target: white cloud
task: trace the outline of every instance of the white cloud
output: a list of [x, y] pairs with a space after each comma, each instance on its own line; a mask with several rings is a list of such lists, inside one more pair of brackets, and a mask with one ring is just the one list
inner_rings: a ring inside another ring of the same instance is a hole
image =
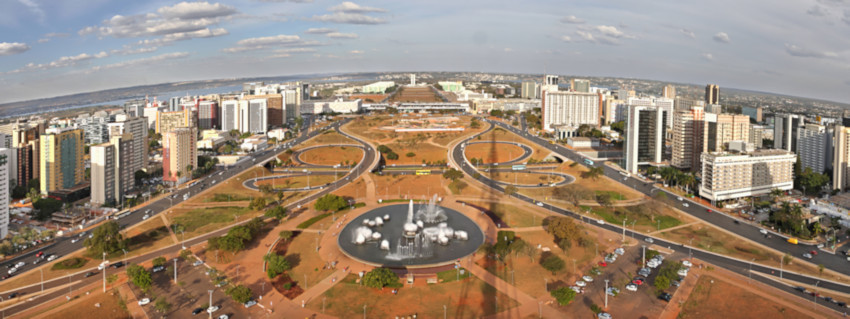
[[731, 41], [730, 37], [724, 32], [718, 32], [718, 33], [714, 35], [713, 40], [714, 38], [714, 41], [722, 43], [730, 43]]
[[286, 54], [295, 53], [312, 53], [317, 52], [317, 50], [313, 48], [286, 48], [282, 49], [278, 49], [273, 52]]
[[39, 5], [35, 1], [31, 0], [18, 0], [18, 2], [25, 6], [35, 15], [36, 15], [37, 19], [40, 23], [44, 23], [45, 18], [45, 14], [44, 12]]
[[27, 44], [23, 43], [13, 42], [12, 43], [6, 42], [0, 42], [0, 56], [5, 56], [19, 54], [27, 51], [31, 48]]
[[326, 34], [327, 37], [337, 39], [354, 39], [358, 38], [358, 35], [353, 33], [345, 33], [334, 32]]
[[47, 38], [40, 38], [42, 39], [38, 39], [37, 42], [40, 43], [45, 43], [49, 42], [49, 39]]
[[175, 41], [186, 40], [194, 38], [205, 38], [221, 36], [229, 34], [229, 33], [225, 28], [209, 29], [208, 28], [190, 32], [184, 32], [165, 35], [163, 38], [164, 41]]
[[806, 48], [800, 47], [796, 45], [790, 44], [785, 44], [785, 50], [789, 55], [797, 57], [821, 58], [830, 59], [839, 57], [837, 53], [830, 51], [818, 51]]
[[90, 60], [104, 58], [110, 56], [106, 51], [93, 54], [83, 53], [72, 56], [64, 56], [54, 61], [42, 64], [30, 63], [21, 68], [8, 72], [9, 73], [18, 73], [36, 70], [43, 70], [67, 67], [74, 66], [82, 62], [88, 61]]
[[274, 36], [243, 39], [237, 42], [237, 46], [223, 49], [222, 51], [228, 53], [233, 53], [266, 49], [277, 46], [309, 46], [322, 45], [324, 44], [317, 41], [310, 41], [301, 39], [298, 35], [279, 35]]
[[325, 34], [335, 32], [337, 31], [335, 29], [327, 28], [309, 28], [309, 29], [305, 31], [305, 33], [310, 34]]
[[348, 52], [351, 54], [362, 54], [363, 52], [364, 51], [356, 50], [352, 50]]
[[562, 23], [575, 24], [581, 24], [585, 23], [585, 20], [575, 17], [577, 16], [572, 15], [564, 17], [560, 20]]
[[588, 32], [578, 30], [574, 32], [582, 39], [586, 41], [592, 42], [596, 42], [596, 40], [592, 34]]
[[684, 29], [680, 29], [680, 32], [687, 37], [692, 38], [690, 39], [695, 39], [696, 37], [694, 32], [683, 28]]
[[352, 2], [347, 1], [335, 6], [331, 7], [327, 10], [334, 12], [357, 13], [382, 12], [387, 12], [387, 10], [381, 8], [361, 6], [356, 4]]
[[92, 68], [92, 71], [127, 67], [137, 65], [143, 64], [147, 66], [151, 64], [163, 61], [184, 58], [190, 55], [188, 52], [177, 52], [173, 53], [170, 53], [144, 58], [119, 62], [117, 63], [100, 66], [96, 66]]
[[265, 58], [268, 59], [284, 58], [288, 58], [292, 56], [289, 54], [274, 54], [276, 55], [272, 55]]
[[44, 37], [50, 38], [63, 37], [68, 37], [72, 34], [66, 33], [58, 33], [52, 32], [44, 35]]
[[337, 13], [314, 16], [310, 20], [316, 21], [337, 23], [350, 24], [381, 24], [386, 23], [385, 19], [373, 17], [362, 14], [357, 13], [335, 12]]
[[604, 35], [615, 38], [631, 38], [631, 36], [627, 35], [613, 26], [612, 26], [601, 25], [596, 27], [596, 31], [597, 30]]
[[572, 42], [572, 40], [570, 36], [566, 35], [560, 37], [561, 40], [567, 42]]
[[151, 47], [145, 47], [133, 48], [130, 46], [126, 46], [121, 49], [114, 49], [110, 51], [111, 54], [116, 55], [129, 55], [147, 53], [153, 52], [159, 49], [155, 46]]
[[701, 53], [701, 58], [702, 58], [707, 61], [713, 61], [714, 59], [713, 55], [710, 53], [703, 53], [702, 55]]
[[[620, 39], [635, 39], [636, 37], [626, 33], [613, 26], [600, 25], [598, 26], [581, 26], [574, 32], [578, 36], [578, 40], [591, 43], [595, 43], [611, 45], [620, 45]], [[563, 36], [562, 39], [567, 42], [573, 42], [573, 39], [567, 36]]]
[[171, 19], [190, 20], [206, 18], [214, 18], [232, 15], [238, 12], [236, 9], [232, 7], [218, 3], [214, 4], [211, 4], [207, 2], [182, 2], [173, 6], [160, 8], [156, 11], [163, 17], [167, 19]]

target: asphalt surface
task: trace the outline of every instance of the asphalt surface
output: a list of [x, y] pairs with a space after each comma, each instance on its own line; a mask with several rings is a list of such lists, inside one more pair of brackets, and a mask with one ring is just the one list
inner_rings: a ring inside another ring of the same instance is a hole
[[[828, 289], [850, 294], [850, 286], [809, 276], [800, 275], [781, 270], [777, 262], [776, 267], [767, 267], [705, 251], [652, 237], [653, 244], [671, 249], [677, 252], [684, 253], [747, 276], [750, 270], [767, 274], [772, 276], [809, 284]], [[781, 251], [790, 253], [797, 259], [803, 258], [802, 253], [817, 249], [814, 245], [795, 245], [788, 243], [776, 233], [771, 233], [771, 239], [758, 232], [760, 228], [715, 211], [696, 202], [683, 198], [681, 203], [688, 203], [688, 208], [679, 204], [677, 208], [697, 218], [733, 232], [737, 235]], [[585, 221], [588, 224], [644, 241], [649, 237], [609, 223], [600, 224], [595, 220], [565, 209], [548, 204], [521, 194], [513, 194], [514, 197], [539, 206], [562, 215]], [[649, 196], [659, 191], [667, 193], [668, 198], [678, 199], [678, 196], [657, 187], [652, 183], [632, 177], [626, 177], [616, 170], [595, 161], [592, 166], [604, 167], [605, 175], [623, 184], [633, 188]], [[484, 119], [494, 125], [507, 129], [537, 144], [542, 147], [583, 165], [589, 166], [584, 157], [577, 153], [541, 138], [518, 130], [506, 124]], [[850, 274], [847, 260], [842, 256], [834, 256], [823, 251], [809, 261], [815, 264], [822, 264], [828, 268], [844, 274]], [[476, 176], [477, 172], [471, 164], [465, 160], [462, 150], [466, 142], [477, 136], [472, 136], [455, 146], [451, 153], [454, 161], [461, 164], [461, 169], [470, 176]], [[752, 280], [757, 280], [783, 290], [799, 294], [788, 286], [756, 275]], [[504, 191], [503, 186], [482, 174], [478, 174], [478, 180], [484, 184], [499, 191]], [[848, 310], [833, 304], [826, 304], [830, 308], [842, 313]]]
[[[149, 210], [152, 217], [183, 201], [183, 195], [188, 193], [190, 198], [211, 186], [213, 181], [220, 181], [241, 173], [249, 168], [271, 159], [288, 148], [322, 133], [325, 130], [316, 130], [289, 141], [278, 147], [269, 149], [251, 155], [249, 160], [244, 160], [230, 166], [220, 169], [201, 179], [194, 185], [175, 191], [172, 196], [154, 201], [138, 209], [126, 217], [118, 219], [118, 223], [123, 227], [131, 226], [142, 221], [145, 211]], [[95, 276], [85, 278], [84, 274], [90, 271], [97, 271], [96, 268], [77, 270], [69, 276], [57, 278], [43, 283], [43, 290], [64, 286], [71, 282], [70, 290], [62, 289], [40, 296], [32, 301], [22, 302], [2, 309], [5, 315], [11, 315], [55, 298], [74, 294], [73, 289], [104, 279], [104, 275], [100, 272]], [[84, 238], [76, 235], [71, 237], [57, 238], [56, 244], [43, 250], [45, 255], [55, 254], [61, 259], [65, 256], [83, 248], [81, 239], [72, 243], [72, 239]], [[353, 136], [345, 135], [362, 144], [365, 149], [363, 160], [354, 167], [348, 177], [353, 180], [370, 169], [377, 153], [367, 143]], [[314, 194], [287, 205], [286, 208], [291, 211], [347, 184], [350, 179], [342, 178], [338, 181], [327, 184], [325, 188]], [[138, 263], [166, 254], [177, 254], [182, 248], [180, 243], [158, 251], [128, 259], [129, 263]], [[224, 228], [218, 231], [186, 240], [183, 244], [187, 247], [203, 243], [211, 237], [224, 235], [231, 228], [248, 221], [244, 221]], [[24, 293], [17, 298], [27, 299], [29, 295], [42, 290], [42, 284], [36, 284], [22, 287], [0, 293], [0, 297], [5, 299], [13, 292]], [[27, 264], [15, 274], [19, 276], [26, 271], [34, 269], [32, 262], [35, 258], [35, 252], [6, 261], [0, 265], [7, 265], [22, 261]], [[338, 130], [340, 126], [351, 120], [346, 118], [325, 128]], [[107, 274], [122, 271], [123, 269], [107, 268]], [[311, 124], [311, 119], [305, 119], [305, 125]], [[111, 260], [112, 264], [120, 260]], [[307, 132], [306, 128], [301, 132]]]

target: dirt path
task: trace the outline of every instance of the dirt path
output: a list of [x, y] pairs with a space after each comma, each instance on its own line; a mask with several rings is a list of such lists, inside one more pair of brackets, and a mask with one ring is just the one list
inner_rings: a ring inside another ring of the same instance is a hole
[[648, 233], [649, 235], [653, 235], [666, 232], [669, 231], [675, 230], [680, 228], [684, 228], [703, 223], [700, 221], [696, 221], [694, 222], [688, 223], [668, 228], [661, 230]]
[[175, 244], [180, 242], [177, 237], [169, 223], [169, 222], [165, 215], [165, 214], [160, 213], [159, 216], [162, 220], [165, 226], [168, 230], [171, 237]]
[[376, 184], [375, 182], [370, 175], [371, 174], [363, 174], [362, 177], [366, 184], [366, 202], [369, 203], [373, 203], [377, 202], [376, 188]]

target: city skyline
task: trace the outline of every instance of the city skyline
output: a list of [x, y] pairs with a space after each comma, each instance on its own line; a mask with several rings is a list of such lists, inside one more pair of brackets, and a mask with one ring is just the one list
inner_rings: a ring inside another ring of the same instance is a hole
[[59, 3], [49, 6], [37, 0], [20, 0], [0, 4], [0, 28], [5, 36], [0, 41], [1, 103], [128, 86], [218, 78], [374, 71], [463, 71], [574, 74], [628, 77], [687, 83], [713, 83], [727, 87], [839, 101], [846, 99], [850, 81], [845, 74], [850, 62], [846, 48], [850, 43], [850, 3], [839, 1], [816, 1], [760, 4], [733, 2], [682, 4], [668, 1], [631, 6], [626, 2], [604, 4], [581, 1], [565, 5], [549, 3], [526, 3], [521, 10], [503, 9], [484, 2], [431, 2], [427, 5], [384, 1], [274, 1], [268, 0], [192, 2], [156, 1], [142, 3], [90, 0], [85, 5]]

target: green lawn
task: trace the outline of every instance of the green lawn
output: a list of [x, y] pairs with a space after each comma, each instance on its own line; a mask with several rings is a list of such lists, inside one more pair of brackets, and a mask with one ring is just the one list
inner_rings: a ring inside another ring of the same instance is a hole
[[605, 193], [610, 194], [612, 199], [615, 200], [626, 200], [626, 197], [620, 193], [619, 192], [611, 191], [600, 191], [599, 190], [595, 191], [595, 193], [597, 196]]
[[633, 224], [640, 226], [649, 226], [654, 230], [671, 228], [683, 224], [680, 220], [674, 217], [664, 215], [633, 211], [628, 207], [607, 208], [603, 207], [595, 207], [581, 206], [583, 211], [590, 210], [591, 214], [595, 215], [611, 224], [618, 225], [622, 225], [625, 218], [627, 226]]
[[182, 225], [187, 233], [198, 234], [212, 231], [221, 227], [221, 224], [231, 223], [235, 220], [234, 216], [241, 216], [251, 211], [245, 207], [215, 207], [213, 208], [200, 208], [181, 214], [173, 219], [172, 224]]
[[463, 268], [459, 268], [465, 272], [463, 274], [459, 274], [459, 271], [456, 269], [452, 269], [440, 272], [437, 273], [438, 281], [442, 283], [446, 283], [458, 280], [458, 278], [463, 279], [469, 277], [470, 273]]
[[249, 201], [253, 199], [253, 197], [228, 194], [217, 193], [210, 198], [205, 199], [204, 202], [220, 202], [241, 201]]

